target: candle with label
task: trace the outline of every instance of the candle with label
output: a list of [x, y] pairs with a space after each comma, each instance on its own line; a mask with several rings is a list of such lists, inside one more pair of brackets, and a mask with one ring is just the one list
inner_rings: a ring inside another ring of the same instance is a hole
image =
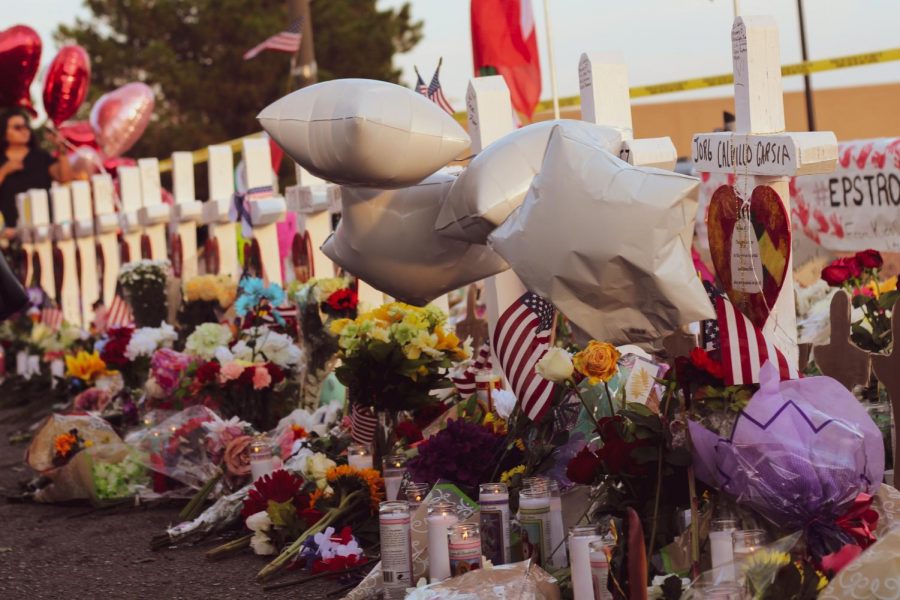
[[271, 449], [267, 441], [261, 438], [258, 438], [250, 443], [250, 457], [251, 477], [254, 482], [266, 475], [271, 475], [278, 466], [278, 459], [272, 455]]
[[596, 525], [582, 525], [571, 527], [569, 535], [569, 558], [571, 566], [571, 576], [574, 600], [594, 600], [594, 592], [591, 571], [589, 544], [602, 539]]
[[369, 469], [373, 468], [373, 458], [371, 449], [369, 445], [361, 444], [350, 444], [348, 448], [348, 465], [358, 469]]
[[527, 559], [532, 558], [535, 563], [545, 568], [549, 567], [549, 554], [552, 549], [550, 545], [550, 491], [546, 483], [532, 482], [529, 486], [523, 489], [520, 493], [518, 517], [521, 527], [521, 542], [523, 558]]
[[501, 378], [490, 369], [481, 369], [475, 372], [475, 377], [477, 401], [485, 407], [489, 412], [494, 410], [492, 395], [493, 390], [501, 388]]
[[612, 600], [613, 596], [608, 589], [609, 563], [609, 557], [613, 547], [604, 540], [600, 540], [589, 543], [589, 555], [594, 594], [595, 600]]
[[479, 494], [482, 552], [494, 565], [506, 564], [511, 562], [510, 536], [510, 519], [509, 496], [507, 485], [503, 483], [487, 483], [480, 485]]
[[402, 600], [406, 595], [406, 588], [413, 585], [412, 574], [411, 523], [408, 503], [400, 501], [388, 501], [380, 503], [379, 514], [379, 522], [381, 549], [381, 560], [383, 580], [383, 592], [386, 600]]
[[406, 458], [402, 455], [393, 455], [383, 458], [383, 476], [385, 485], [386, 499], [389, 501], [398, 499], [401, 486], [405, 471]]
[[471, 523], [461, 523], [450, 528], [448, 545], [450, 570], [452, 576], [458, 576], [482, 567], [481, 552], [481, 538], [478, 525]]
[[427, 519], [429, 578], [431, 583], [442, 581], [451, 576], [448, 536], [449, 529], [458, 523], [457, 511], [452, 503], [439, 501], [429, 505]]

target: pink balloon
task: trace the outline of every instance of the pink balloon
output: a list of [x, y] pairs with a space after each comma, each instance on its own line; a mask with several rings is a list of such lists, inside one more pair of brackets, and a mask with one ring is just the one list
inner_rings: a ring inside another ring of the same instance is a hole
[[102, 158], [95, 148], [86, 145], [80, 146], [68, 154], [68, 158], [73, 177], [79, 180], [85, 180], [94, 174], [100, 172], [103, 162]]
[[102, 96], [93, 105], [90, 116], [90, 123], [96, 135], [99, 146], [107, 157], [117, 157], [130, 149], [138, 140], [146, 129], [154, 109], [154, 94], [150, 87], [140, 82], [132, 82]]

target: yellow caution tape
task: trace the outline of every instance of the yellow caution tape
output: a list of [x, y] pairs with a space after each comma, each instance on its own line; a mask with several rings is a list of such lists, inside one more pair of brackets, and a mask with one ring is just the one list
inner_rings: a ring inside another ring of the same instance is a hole
[[[834, 70], [890, 62], [900, 60], [900, 47], [886, 50], [804, 62], [782, 66], [782, 76], [804, 75]], [[636, 98], [662, 94], [695, 90], [733, 84], [733, 74], [720, 75], [630, 88], [630, 98]], [[244, 139], [258, 136], [263, 134], [260, 132], [222, 143], [230, 146], [234, 152], [239, 150]], [[579, 95], [559, 99], [560, 108], [564, 108], [581, 104]], [[208, 150], [204, 148], [193, 152], [194, 165], [208, 161]], [[552, 100], [546, 100], [539, 103], [536, 112], [552, 109]], [[171, 171], [171, 159], [160, 160], [160, 172]], [[458, 112], [453, 115], [458, 121], [466, 122], [466, 112]]]

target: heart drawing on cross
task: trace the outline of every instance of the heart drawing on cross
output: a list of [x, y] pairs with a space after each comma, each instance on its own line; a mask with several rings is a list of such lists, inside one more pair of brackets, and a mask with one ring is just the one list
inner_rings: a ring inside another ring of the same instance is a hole
[[734, 187], [725, 185], [718, 188], [712, 196], [708, 214], [708, 233], [710, 250], [714, 267], [728, 297], [757, 327], [762, 328], [773, 310], [785, 280], [791, 252], [791, 239], [790, 224], [784, 204], [775, 190], [767, 186], [758, 186], [753, 190], [749, 202], [745, 202]]

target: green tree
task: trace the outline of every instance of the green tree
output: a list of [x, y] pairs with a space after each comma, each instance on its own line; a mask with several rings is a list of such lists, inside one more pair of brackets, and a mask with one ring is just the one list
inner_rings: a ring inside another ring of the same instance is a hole
[[[255, 117], [261, 109], [287, 91], [290, 57], [284, 52], [264, 52], [248, 62], [241, 58], [245, 51], [287, 26], [287, 6], [282, 0], [84, 0], [93, 17], [60, 27], [55, 35], [58, 43], [77, 43], [85, 48], [92, 60], [92, 85], [82, 116], [86, 116], [89, 105], [102, 94], [131, 81], [144, 81], [156, 91], [156, 106], [153, 120], [141, 139], [128, 155], [167, 157], [173, 150], [195, 149], [260, 130]], [[399, 9], [379, 10], [375, 0], [312, 0], [315, 49], [320, 81], [334, 78], [361, 77], [399, 82], [400, 71], [393, 66], [393, 54], [410, 51], [421, 38], [422, 23], [413, 20], [408, 3]]]

